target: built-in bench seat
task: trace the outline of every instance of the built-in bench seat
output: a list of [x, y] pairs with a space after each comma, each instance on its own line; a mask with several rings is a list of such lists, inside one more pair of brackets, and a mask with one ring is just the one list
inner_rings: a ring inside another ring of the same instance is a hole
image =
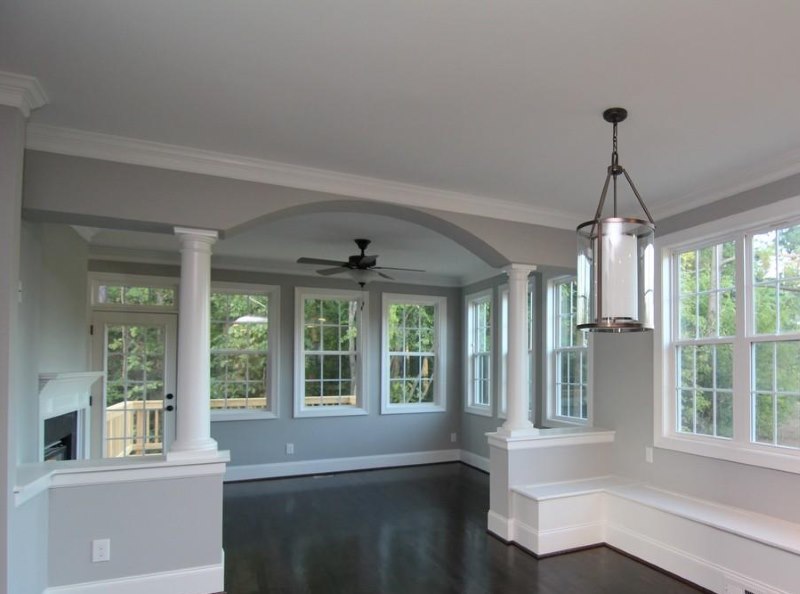
[[715, 592], [768, 594], [781, 593], [800, 593], [800, 525], [773, 517], [672, 492], [616, 476], [602, 476], [566, 482], [525, 485], [512, 488], [513, 541], [539, 555], [547, 555], [587, 546], [606, 543], [688, 579]]

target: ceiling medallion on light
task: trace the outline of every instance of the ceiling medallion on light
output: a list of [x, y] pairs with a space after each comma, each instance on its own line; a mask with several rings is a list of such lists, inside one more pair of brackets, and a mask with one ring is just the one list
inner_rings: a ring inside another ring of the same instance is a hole
[[[619, 163], [617, 147], [617, 125], [627, 118], [627, 110], [619, 106], [605, 110], [603, 118], [613, 125], [613, 147], [611, 161], [594, 219], [577, 226], [578, 242], [577, 283], [578, 329], [605, 332], [633, 332], [653, 329], [654, 221], [627, 171]], [[623, 174], [648, 220], [619, 217], [617, 210], [617, 178]], [[610, 183], [613, 189], [613, 213], [611, 217], [601, 218]]]

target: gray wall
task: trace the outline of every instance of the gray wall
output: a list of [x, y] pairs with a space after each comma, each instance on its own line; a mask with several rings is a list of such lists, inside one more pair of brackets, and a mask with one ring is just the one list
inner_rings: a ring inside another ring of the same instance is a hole
[[16, 443], [18, 420], [16, 416], [17, 400], [30, 389], [33, 378], [21, 371], [19, 367], [25, 356], [18, 342], [22, 330], [19, 314], [18, 289], [20, 254], [23, 149], [25, 138], [25, 123], [21, 112], [15, 108], [0, 106], [0, 511], [0, 594], [22, 591], [15, 586], [23, 576], [14, 563], [12, 543], [18, 528], [25, 523], [13, 503], [13, 487], [16, 481], [17, 452]]
[[[158, 479], [51, 489], [49, 500], [49, 559], [48, 586], [74, 584], [210, 565], [221, 563], [222, 505], [222, 481], [219, 475], [176, 479]], [[91, 563], [91, 541], [99, 538], [110, 538], [111, 558], [109, 562]]]
[[9, 564], [12, 568], [13, 576], [10, 592], [17, 594], [40, 594], [47, 585], [48, 559], [48, 540], [49, 518], [48, 514], [49, 494], [45, 491], [16, 508], [11, 523], [12, 534]]
[[[350, 289], [358, 288], [352, 281], [250, 272], [212, 270], [212, 279], [216, 281], [254, 283], [280, 286], [281, 300], [279, 375], [279, 419], [222, 421], [212, 421], [212, 437], [218, 441], [220, 449], [231, 450], [231, 465], [243, 465], [440, 450], [459, 448], [462, 444], [450, 442], [450, 433], [460, 433], [461, 395], [461, 301], [459, 289], [388, 283], [367, 284], [369, 296], [368, 377], [366, 396], [369, 402], [369, 414], [364, 416], [308, 418], [293, 418], [294, 295], [296, 286]], [[381, 296], [382, 292], [447, 296], [447, 411], [442, 412], [380, 415], [380, 400]], [[97, 261], [90, 261], [90, 270], [100, 272], [119, 272], [176, 276], [180, 273], [176, 267]], [[294, 443], [295, 455], [285, 455], [286, 442]]]
[[88, 370], [88, 290], [87, 285], [88, 245], [70, 226], [44, 223], [41, 227], [42, 255], [42, 274], [41, 278], [39, 372], [70, 372]]

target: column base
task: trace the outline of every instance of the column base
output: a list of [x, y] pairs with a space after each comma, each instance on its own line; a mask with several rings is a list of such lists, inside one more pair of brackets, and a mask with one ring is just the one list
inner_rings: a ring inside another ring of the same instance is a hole
[[211, 438], [200, 440], [196, 440], [189, 442], [184, 442], [174, 441], [166, 456], [167, 460], [176, 460], [200, 457], [206, 457], [211, 453], [218, 451], [218, 446], [217, 441]]
[[534, 436], [539, 434], [540, 430], [534, 427], [532, 423], [528, 422], [528, 423], [515, 426], [510, 426], [504, 425], [497, 429], [497, 435], [503, 437], [517, 437]]

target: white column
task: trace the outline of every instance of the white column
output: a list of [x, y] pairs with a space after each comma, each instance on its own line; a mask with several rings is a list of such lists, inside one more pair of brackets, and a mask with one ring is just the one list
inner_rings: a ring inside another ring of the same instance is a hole
[[169, 456], [173, 458], [206, 453], [217, 450], [217, 442], [210, 437], [210, 276], [211, 247], [219, 237], [216, 231], [175, 227], [175, 233], [181, 243], [181, 272], [179, 306], [177, 379], [176, 404], [176, 438], [170, 449]]
[[528, 275], [535, 270], [535, 266], [519, 264], [511, 264], [504, 268], [508, 276], [508, 317], [507, 394], [507, 418], [499, 432], [507, 436], [534, 432], [533, 425], [528, 418], [528, 408], [529, 392], [527, 355], [528, 351], [527, 314]]

